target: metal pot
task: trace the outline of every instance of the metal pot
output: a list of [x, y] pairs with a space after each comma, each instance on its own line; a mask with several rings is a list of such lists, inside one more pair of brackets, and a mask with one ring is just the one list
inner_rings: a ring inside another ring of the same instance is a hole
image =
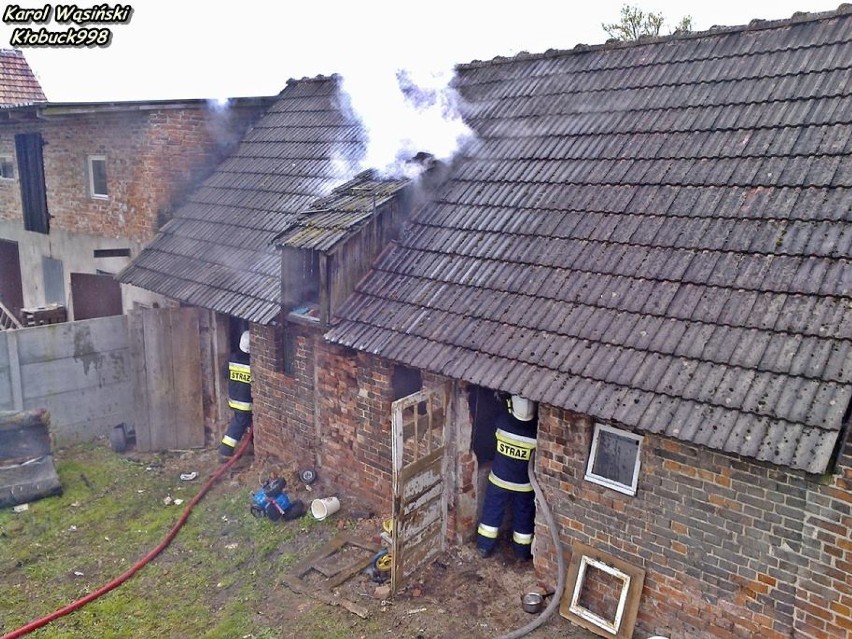
[[522, 595], [521, 599], [522, 607], [525, 612], [533, 614], [538, 613], [542, 610], [544, 602], [544, 596], [536, 592], [529, 592]]

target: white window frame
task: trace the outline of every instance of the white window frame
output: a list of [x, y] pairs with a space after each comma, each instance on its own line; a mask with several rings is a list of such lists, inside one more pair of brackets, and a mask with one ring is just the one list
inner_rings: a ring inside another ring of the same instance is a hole
[[[621, 626], [626, 605], [631, 580], [630, 576], [614, 567], [610, 566], [599, 560], [583, 555], [580, 561], [578, 576], [576, 580], [569, 609], [573, 613], [613, 635], [617, 635]], [[590, 610], [580, 605], [579, 601], [584, 584], [586, 570], [589, 566], [598, 569], [620, 581], [620, 587], [618, 598], [618, 603], [613, 620], [608, 620], [596, 614]]]
[[104, 172], [107, 176], [106, 169], [107, 156], [103, 155], [89, 155], [87, 161], [89, 184], [89, 193], [91, 198], [98, 199], [109, 199], [108, 186], [107, 187], [107, 193], [97, 193], [95, 190], [94, 177], [93, 162], [100, 161], [104, 162]]
[[[639, 473], [641, 465], [641, 451], [643, 436], [619, 429], [600, 423], [595, 423], [591, 449], [584, 478], [588, 481], [634, 497], [637, 491]], [[631, 439], [638, 442], [631, 485], [626, 485], [594, 473], [593, 470], [598, 448], [600, 432], [607, 432], [626, 439]]]
[[15, 164], [14, 159], [12, 155], [4, 154], [0, 154], [0, 164], [7, 163], [10, 168], [12, 175], [8, 176], [3, 175], [0, 169], [0, 180], [5, 180], [14, 181], [16, 177], [16, 168]]

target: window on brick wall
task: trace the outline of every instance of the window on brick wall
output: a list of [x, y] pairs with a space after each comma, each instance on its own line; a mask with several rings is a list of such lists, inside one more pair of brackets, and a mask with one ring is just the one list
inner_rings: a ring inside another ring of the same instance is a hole
[[10, 180], [14, 180], [15, 177], [14, 164], [12, 156], [4, 155], [0, 155], [0, 179]]
[[108, 198], [106, 162], [106, 156], [100, 155], [89, 155], [88, 160], [89, 192], [91, 197], [101, 199]]
[[592, 445], [585, 476], [587, 480], [626, 494], [636, 495], [640, 465], [641, 436], [602, 424], [595, 424]]

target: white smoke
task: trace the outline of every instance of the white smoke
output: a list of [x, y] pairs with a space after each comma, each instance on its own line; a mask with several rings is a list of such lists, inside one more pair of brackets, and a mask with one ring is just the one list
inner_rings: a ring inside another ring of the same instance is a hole
[[367, 148], [364, 156], [357, 159], [359, 170], [373, 168], [385, 177], [416, 177], [423, 169], [423, 165], [409, 162], [417, 153], [427, 153], [447, 163], [475, 135], [463, 120], [460, 112], [461, 98], [451, 84], [454, 75], [452, 71], [417, 71], [368, 65], [362, 68], [346, 71], [342, 75], [342, 89], [348, 99], [352, 114], [361, 122]]

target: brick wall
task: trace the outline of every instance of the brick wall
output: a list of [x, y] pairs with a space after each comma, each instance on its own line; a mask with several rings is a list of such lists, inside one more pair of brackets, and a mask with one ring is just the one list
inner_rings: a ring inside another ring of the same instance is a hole
[[283, 461], [295, 469], [313, 464], [325, 480], [337, 486], [346, 493], [362, 498], [383, 512], [389, 512], [391, 505], [391, 462], [390, 407], [392, 400], [391, 365], [377, 358], [325, 343], [320, 330], [300, 325], [290, 325], [296, 342], [293, 375], [276, 372], [275, 328], [252, 325], [252, 354], [255, 450], [260, 459], [273, 458]]
[[798, 562], [798, 582], [795, 627], [800, 637], [814, 638], [852, 636], [852, 442], [848, 438], [839, 461], [840, 473], [823, 484], [809, 483], [803, 520], [802, 541], [802, 561]]
[[[51, 229], [105, 237], [122, 237], [132, 240], [147, 241], [153, 238], [159, 224], [215, 166], [238, 139], [250, 121], [260, 113], [255, 108], [217, 114], [199, 106], [172, 109], [105, 111], [4, 125], [0, 129], [0, 154], [14, 157], [14, 134], [26, 132], [41, 132], [44, 140], [44, 169]], [[0, 180], [0, 219], [22, 222], [22, 213], [19, 182], [15, 180]], [[89, 196], [88, 155], [106, 155], [108, 199], [96, 199]]]
[[[654, 634], [694, 639], [783, 638], [823, 639], [845, 636], [852, 626], [852, 449], [849, 445], [841, 459], [842, 474], [825, 481], [800, 473], [647, 434], [642, 445], [642, 468], [636, 497], [622, 494], [583, 480], [593, 432], [590, 419], [541, 405], [537, 475], [556, 518], [567, 555], [573, 540], [585, 543], [647, 571], [637, 625], [638, 636]], [[328, 481], [390, 512], [390, 416], [392, 364], [383, 360], [325, 343], [317, 329], [295, 327], [296, 356], [294, 376], [274, 372], [274, 329], [252, 326], [256, 448], [258, 455], [284, 460], [296, 468], [313, 463]], [[456, 492], [450, 501], [450, 530], [463, 534], [474, 526], [476, 462], [461, 431], [453, 455]], [[541, 515], [536, 528], [536, 569], [542, 577], [555, 579], [555, 552]], [[464, 425], [464, 392], [456, 396], [453, 423]], [[427, 385], [444, 381], [423, 375]]]
[[170, 213], [183, 204], [186, 198], [214, 169], [239, 141], [250, 122], [259, 115], [258, 109], [247, 109], [220, 111], [199, 108], [163, 110], [155, 112], [149, 117], [144, 146], [137, 165], [135, 179], [128, 193], [130, 202], [141, 211], [131, 232], [140, 237], [152, 237], [158, 227], [170, 217]]
[[[642, 465], [637, 496], [625, 495], [583, 480], [592, 433], [591, 421], [584, 417], [542, 405], [540, 415], [537, 473], [561, 532], [561, 541], [567, 550], [576, 539], [647, 570], [638, 623], [639, 633], [692, 638], [822, 638], [848, 636], [852, 606], [852, 518], [850, 514], [852, 473], [848, 446], [842, 475], [824, 483], [803, 474], [647, 434], [642, 445]], [[537, 571], [555, 576], [555, 556], [549, 533], [539, 516], [536, 529]]]
[[260, 457], [272, 457], [289, 462], [298, 462], [299, 466], [317, 465], [317, 449], [318, 443], [314, 418], [314, 350], [315, 330], [297, 326], [293, 327], [296, 357], [293, 376], [277, 371], [276, 330], [272, 327], [253, 324], [251, 328], [253, 419], [256, 454]]

